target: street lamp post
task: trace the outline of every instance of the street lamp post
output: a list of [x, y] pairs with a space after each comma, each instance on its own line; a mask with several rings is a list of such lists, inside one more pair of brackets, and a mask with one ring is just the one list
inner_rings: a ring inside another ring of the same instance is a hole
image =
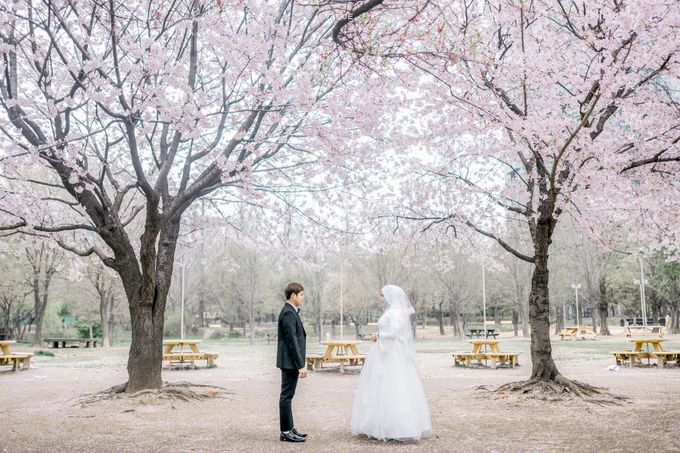
[[639, 259], [641, 276], [640, 283], [641, 310], [642, 314], [642, 319], [643, 325], [646, 332], [647, 322], [646, 297], [645, 288], [645, 281], [643, 265], [642, 257], [640, 255]]
[[344, 328], [343, 297], [343, 274], [344, 260], [341, 255], [340, 272], [340, 336], [341, 340], [344, 339]]
[[579, 313], [578, 291], [581, 286], [581, 284], [572, 284], [571, 287], [575, 289], [576, 312], [576, 321], [577, 327], [580, 327], [579, 314]]
[[487, 338], [487, 334], [486, 313], [486, 299], [485, 278], [485, 268], [486, 267], [482, 266], [482, 279], [483, 301], [483, 314], [484, 332], [485, 338]]
[[185, 292], [185, 286], [186, 272], [185, 274], [186, 267], [184, 262], [180, 262], [181, 270], [181, 306], [180, 329], [180, 339], [185, 339], [184, 318], [184, 314]]

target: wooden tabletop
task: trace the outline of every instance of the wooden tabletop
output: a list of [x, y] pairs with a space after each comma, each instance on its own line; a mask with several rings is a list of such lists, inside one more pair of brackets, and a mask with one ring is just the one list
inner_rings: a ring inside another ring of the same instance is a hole
[[362, 341], [358, 340], [330, 340], [326, 341], [321, 341], [320, 344], [327, 345], [353, 345], [362, 343]]
[[667, 339], [657, 338], [638, 338], [636, 339], [628, 339], [629, 342], [642, 343], [658, 343], [662, 342], [667, 341]]
[[493, 344], [497, 344], [501, 341], [499, 340], [495, 340], [482, 339], [478, 340], [468, 340], [473, 344], [481, 344], [479, 345], [485, 344], [489, 345]]
[[186, 345], [197, 344], [203, 341], [201, 340], [195, 340], [184, 339], [180, 340], [163, 340], [162, 344], [165, 345]]
[[16, 341], [14, 340], [2, 340], [1, 342], [0, 340], [0, 344], [5, 345], [16, 344]]
[[43, 338], [44, 343], [45, 342], [90, 342], [95, 341], [98, 339], [96, 338], [65, 338], [49, 337], [47, 338]]

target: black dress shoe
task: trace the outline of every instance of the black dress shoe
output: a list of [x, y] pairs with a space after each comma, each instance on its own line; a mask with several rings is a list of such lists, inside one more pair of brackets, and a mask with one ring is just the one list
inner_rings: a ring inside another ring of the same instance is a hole
[[295, 442], [305, 442], [306, 438], [297, 435], [292, 431], [288, 431], [290, 432], [281, 432], [280, 436], [280, 440], [282, 441]]
[[305, 438], [308, 436], [306, 433], [302, 433], [298, 432], [295, 428], [292, 428], [291, 432], [300, 437]]

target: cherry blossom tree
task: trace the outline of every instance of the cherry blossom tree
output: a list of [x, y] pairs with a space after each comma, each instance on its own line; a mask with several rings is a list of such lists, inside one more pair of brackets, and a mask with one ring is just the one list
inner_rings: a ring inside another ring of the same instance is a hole
[[[677, 160], [678, 114], [673, 88], [678, 86], [680, 38], [680, 4], [674, 1], [596, 1], [587, 3], [506, 0], [488, 1], [465, 0], [458, 2], [416, 1], [386, 5], [381, 2], [348, 2], [342, 6], [346, 14], [335, 26], [334, 39], [369, 66], [378, 67], [386, 60], [399, 60], [390, 69], [410, 94], [393, 96], [407, 102], [411, 117], [416, 118], [426, 156], [409, 159], [408, 172], [419, 175], [407, 182], [408, 193], [417, 194], [398, 215], [435, 226], [467, 228], [493, 240], [516, 258], [534, 265], [529, 300], [530, 310], [532, 375], [528, 381], [507, 387], [521, 390], [546, 389], [583, 395], [593, 392], [593, 387], [564, 378], [553, 361], [549, 332], [549, 251], [555, 229], [564, 212], [572, 212], [586, 232], [595, 217], [604, 215], [618, 221], [631, 213], [639, 202], [659, 205], [659, 187], [672, 190], [671, 202], [677, 206], [677, 190], [657, 175], [624, 175], [633, 169], [655, 164], [660, 173]], [[514, 248], [505, 238], [510, 225], [522, 224], [531, 244], [528, 250]], [[613, 200], [621, 200], [620, 210], [613, 212], [608, 209]], [[653, 220], [677, 226], [677, 220], [657, 217]]]
[[[307, 189], [316, 183], [314, 167], [332, 163], [337, 172], [346, 170], [338, 161], [342, 141], [326, 133], [331, 122], [330, 106], [341, 103], [331, 97], [352, 66], [337, 64], [329, 36], [336, 17], [322, 5], [303, 5], [287, 0], [273, 4], [232, 0], [217, 3], [197, 0], [124, 2], [119, 0], [30, 2], [22, 0], [0, 4], [0, 90], [2, 149], [1, 153], [2, 227], [53, 235], [62, 247], [81, 256], [95, 256], [120, 276], [129, 305], [133, 333], [128, 362], [127, 392], [161, 387], [161, 344], [166, 301], [172, 278], [178, 235], [196, 200], [221, 193], [229, 202], [264, 203], [263, 197]], [[345, 118], [351, 109], [340, 106]]]

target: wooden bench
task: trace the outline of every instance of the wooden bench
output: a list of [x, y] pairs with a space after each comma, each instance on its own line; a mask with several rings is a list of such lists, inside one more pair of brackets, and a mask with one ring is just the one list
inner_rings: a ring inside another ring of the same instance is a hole
[[658, 363], [657, 361], [659, 367], [665, 368], [669, 362], [675, 362], [676, 366], [680, 366], [680, 351], [656, 351], [652, 353], [655, 358], [656, 356]]
[[49, 347], [55, 348], [59, 348], [61, 343], [61, 348], [66, 348], [67, 343], [77, 343], [68, 347], [80, 347], [81, 343], [85, 343], [85, 347], [88, 348], [92, 345], [93, 348], [96, 348], [98, 339], [93, 338], [44, 338], [43, 340], [47, 345]]
[[13, 366], [12, 370], [15, 371], [19, 369], [26, 370], [30, 367], [30, 360], [33, 355], [32, 353], [14, 353], [7, 355], [0, 355], [0, 365], [6, 365], [12, 362]]
[[473, 361], [481, 362], [483, 360], [490, 360], [493, 368], [497, 368], [505, 364], [510, 366], [512, 368], [518, 365], [518, 357], [520, 353], [516, 352], [455, 352], [457, 353], [452, 353], [454, 366], [463, 366], [470, 367]]
[[584, 340], [589, 339], [595, 339], [598, 335], [589, 327], [578, 327], [580, 328], [572, 327], [567, 327], [562, 329], [559, 333], [560, 339], [563, 340], [566, 338], [571, 339], [575, 339], [580, 338]]
[[467, 367], [471, 366], [472, 360], [474, 360], [478, 354], [470, 352], [461, 352], [459, 353], [452, 353], [453, 357], [454, 366], [463, 365]]
[[630, 338], [634, 335], [653, 335], [663, 338], [665, 332], [663, 326], [627, 326], [623, 329], [625, 330], [626, 337]]
[[204, 355], [207, 362], [207, 367], [211, 367], [215, 366], [215, 360], [219, 357], [219, 353], [215, 352], [203, 352]]
[[208, 368], [215, 365], [215, 359], [219, 358], [219, 353], [215, 352], [191, 352], [188, 351], [184, 352], [179, 352], [163, 353], [163, 361], [168, 361], [171, 367], [173, 364], [178, 365], [191, 364], [195, 369], [195, 361], [202, 360], [206, 360]]
[[486, 357], [491, 360], [492, 367], [497, 368], [505, 364], [512, 368], [518, 365], [518, 360], [519, 352], [490, 352], [488, 353], [484, 353]]
[[341, 373], [344, 373], [344, 366], [352, 366], [363, 365], [367, 356], [363, 354], [345, 355], [337, 355], [327, 356], [323, 354], [311, 354], [307, 356], [307, 367], [315, 371], [323, 368], [322, 363], [339, 363]]
[[632, 368], [636, 363], [640, 363], [641, 355], [644, 353], [640, 351], [632, 351], [611, 351], [615, 358], [617, 365], [624, 365], [629, 364]]

